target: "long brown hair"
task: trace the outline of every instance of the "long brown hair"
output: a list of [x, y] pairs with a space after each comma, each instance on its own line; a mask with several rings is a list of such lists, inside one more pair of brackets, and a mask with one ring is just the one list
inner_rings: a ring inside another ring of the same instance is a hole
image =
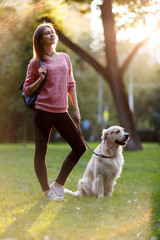
[[[44, 50], [43, 48], [42, 37], [44, 29], [47, 27], [52, 28], [50, 29], [55, 30], [52, 24], [50, 23], [42, 23], [44, 24], [40, 24], [35, 31], [33, 37], [33, 57], [37, 59], [38, 62], [43, 59]], [[57, 38], [58, 40], [58, 37]]]

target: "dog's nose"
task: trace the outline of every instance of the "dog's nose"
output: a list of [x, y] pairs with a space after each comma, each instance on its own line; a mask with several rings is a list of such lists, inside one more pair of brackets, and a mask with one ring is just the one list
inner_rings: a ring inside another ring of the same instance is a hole
[[127, 140], [130, 136], [127, 132], [125, 135], [125, 136]]

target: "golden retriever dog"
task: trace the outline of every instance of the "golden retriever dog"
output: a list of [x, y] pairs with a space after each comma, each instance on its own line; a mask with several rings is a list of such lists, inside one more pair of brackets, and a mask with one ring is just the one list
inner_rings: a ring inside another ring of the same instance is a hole
[[89, 161], [82, 179], [79, 180], [78, 187], [76, 192], [72, 192], [72, 191], [65, 188], [65, 193], [71, 194], [75, 196], [81, 196], [84, 194], [97, 196], [99, 198], [106, 196], [112, 196], [113, 190], [116, 180], [120, 175], [122, 171], [122, 167], [124, 163], [124, 159], [122, 153], [122, 146], [126, 145], [129, 138], [129, 134], [125, 132], [123, 128], [118, 126], [114, 126], [104, 129], [102, 133], [102, 138], [101, 136], [102, 141], [100, 145], [95, 149], [95, 153], [100, 154], [106, 155], [108, 158], [97, 156], [94, 153]]

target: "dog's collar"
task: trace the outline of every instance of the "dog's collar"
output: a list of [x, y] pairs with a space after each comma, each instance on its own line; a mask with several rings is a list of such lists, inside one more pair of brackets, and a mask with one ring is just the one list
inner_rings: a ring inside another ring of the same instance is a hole
[[[115, 158], [116, 157], [115, 150], [114, 153], [110, 156], [102, 154], [102, 149], [101, 148], [102, 144], [100, 144], [100, 152], [99, 156], [103, 158]], [[110, 146], [109, 148], [111, 149]]]

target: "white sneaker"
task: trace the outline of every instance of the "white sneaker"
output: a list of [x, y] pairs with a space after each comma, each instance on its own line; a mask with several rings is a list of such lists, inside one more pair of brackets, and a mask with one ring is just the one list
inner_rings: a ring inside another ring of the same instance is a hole
[[49, 191], [47, 195], [44, 197], [48, 200], [59, 201], [64, 200], [60, 198], [62, 197], [58, 197], [52, 190], [50, 191]]
[[61, 199], [59, 200], [64, 200], [65, 195], [64, 192], [64, 188], [65, 187], [61, 188], [55, 186], [55, 182], [51, 183], [53, 184], [49, 184], [51, 185], [49, 186], [53, 192], [55, 196], [56, 194], [57, 198]]

